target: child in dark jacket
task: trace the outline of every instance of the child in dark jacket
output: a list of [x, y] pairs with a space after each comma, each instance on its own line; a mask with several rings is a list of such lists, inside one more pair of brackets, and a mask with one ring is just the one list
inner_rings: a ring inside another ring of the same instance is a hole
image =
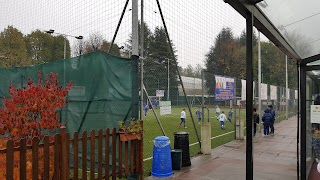
[[276, 115], [274, 109], [273, 111], [273, 106], [272, 105], [268, 105], [269, 111], [270, 109], [270, 115], [271, 113], [272, 117], [270, 124], [270, 134], [273, 135], [274, 135], [274, 127], [275, 117]]
[[259, 125], [259, 122], [260, 118], [258, 113], [255, 111], [258, 109], [254, 108], [253, 107], [254, 112], [253, 113], [254, 127], [254, 137], [256, 134], [256, 129], [258, 123]]
[[270, 114], [270, 109], [268, 108], [267, 107], [264, 111], [264, 116], [263, 114], [262, 119], [264, 126], [264, 135], [269, 135], [269, 130], [270, 124], [272, 120], [273, 117], [271, 113]]

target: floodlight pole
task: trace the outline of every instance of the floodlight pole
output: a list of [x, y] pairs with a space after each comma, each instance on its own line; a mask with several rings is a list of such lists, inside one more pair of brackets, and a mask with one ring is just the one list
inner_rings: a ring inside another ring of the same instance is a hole
[[[260, 38], [260, 31], [258, 31], [258, 112], [261, 116], [261, 53]], [[261, 125], [259, 125], [259, 126], [261, 130]]]
[[[132, 0], [132, 54], [131, 58], [133, 62], [134, 65], [133, 70], [134, 75], [136, 76], [138, 75], [138, 71], [139, 51], [139, 32], [138, 10], [138, 0]], [[132, 111], [132, 117], [136, 119], [140, 118], [139, 117], [139, 102], [138, 104], [139, 99], [140, 98], [135, 96], [138, 94], [139, 94], [138, 87], [138, 78], [137, 76], [134, 80], [133, 78], [133, 89], [132, 93], [133, 97], [135, 97], [137, 98], [133, 98]], [[109, 52], [111, 49], [110, 47]]]
[[286, 58], [286, 90], [285, 94], [286, 100], [286, 118], [288, 121], [288, 98], [290, 97], [287, 97], [288, 95], [287, 91], [288, 93], [288, 69], [287, 58], [287, 54], [285, 60]]
[[144, 118], [143, 112], [144, 108], [144, 99], [143, 94], [144, 96], [143, 87], [143, 79], [144, 75], [143, 73], [144, 69], [143, 68], [144, 64], [143, 60], [144, 56], [144, 20], [143, 13], [144, 15], [143, 9], [144, 11], [144, 5], [143, 0], [141, 0], [141, 17], [140, 40], [140, 120], [143, 120]]
[[170, 81], [169, 76], [170, 78], [169, 73], [169, 57], [167, 60], [167, 67], [168, 65], [167, 70], [167, 77], [168, 79], [167, 84], [168, 82], [167, 87], [167, 101], [169, 101], [169, 95], [170, 85]]
[[64, 59], [66, 59], [66, 37], [64, 35]]
[[138, 24], [139, 26], [138, 17], [138, 0], [132, 0], [132, 56], [139, 56], [139, 42], [138, 37], [139, 39], [138, 30]]

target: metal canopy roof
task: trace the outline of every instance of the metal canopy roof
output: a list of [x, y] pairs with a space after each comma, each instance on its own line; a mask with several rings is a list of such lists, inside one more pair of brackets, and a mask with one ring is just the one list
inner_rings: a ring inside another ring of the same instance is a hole
[[250, 5], [248, 2], [253, 0], [224, 0], [228, 3], [243, 16], [245, 17], [246, 12], [249, 11], [254, 15], [254, 26], [274, 43], [278, 47], [289, 56], [300, 61], [302, 64], [313, 63], [307, 65], [318, 65], [320, 62], [313, 62], [320, 59], [320, 35], [319, 31], [320, 25], [320, 0], [307, 0], [309, 1], [301, 0], [264, 0], [254, 5]]

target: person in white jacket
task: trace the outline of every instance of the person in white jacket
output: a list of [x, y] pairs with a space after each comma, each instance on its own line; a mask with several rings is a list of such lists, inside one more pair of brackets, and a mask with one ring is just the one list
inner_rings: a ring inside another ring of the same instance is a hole
[[185, 121], [186, 121], [186, 115], [185, 108], [183, 108], [183, 110], [181, 112], [181, 116], [180, 117], [181, 121], [178, 127], [180, 128], [183, 122], [184, 125], [184, 128], [187, 128]]
[[225, 128], [224, 123], [227, 119], [226, 114], [225, 116], [224, 111], [222, 111], [222, 112], [218, 117], [219, 122], [220, 120], [220, 125], [221, 129], [224, 129]]

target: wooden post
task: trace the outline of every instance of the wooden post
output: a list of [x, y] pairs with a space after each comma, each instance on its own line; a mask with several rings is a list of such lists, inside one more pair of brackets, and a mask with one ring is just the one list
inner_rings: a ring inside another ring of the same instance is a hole
[[74, 134], [73, 147], [74, 153], [73, 157], [74, 165], [74, 171], [73, 178], [74, 180], [78, 180], [79, 176], [78, 175], [78, 162], [79, 164], [78, 157], [79, 157], [78, 154], [79, 150], [78, 152], [78, 143], [79, 137], [78, 132], [75, 132]]
[[68, 160], [67, 155], [68, 155], [67, 151], [68, 151], [66, 144], [67, 144], [66, 132], [66, 128], [67, 127], [63, 126], [60, 128], [61, 148], [61, 167], [60, 165], [61, 169], [61, 180], [67, 180], [67, 173], [68, 173], [70, 172], [67, 172], [68, 167]]
[[116, 130], [114, 127], [112, 130], [112, 179], [115, 180], [116, 180], [116, 134], [117, 136], [116, 131]]
[[83, 180], [87, 179], [87, 133], [85, 130], [82, 135], [82, 179], [85, 179]]
[[59, 180], [60, 178], [60, 135], [58, 134], [56, 134], [54, 138], [54, 180]]
[[39, 139], [38, 137], [34, 137], [32, 140], [32, 178], [33, 180], [37, 180], [38, 178], [39, 169], [38, 162], [39, 158], [38, 157], [38, 153]]
[[90, 137], [90, 180], [93, 180], [95, 177], [95, 131], [93, 130], [91, 130]]
[[50, 163], [50, 156], [49, 141], [49, 136], [45, 136], [44, 141], [44, 177], [42, 178], [47, 179], [49, 179]]
[[123, 144], [121, 140], [120, 142], [120, 138], [119, 136], [118, 149], [118, 173], [120, 180], [122, 177], [122, 144]]
[[7, 148], [6, 157], [6, 179], [9, 180], [13, 179], [14, 162], [14, 142], [12, 140], [8, 140], [10, 141], [7, 141], [7, 145], [6, 150]]
[[106, 129], [105, 147], [105, 179], [108, 180], [109, 180], [109, 174], [110, 176], [109, 169], [110, 166], [109, 163], [110, 158], [109, 160], [110, 150], [109, 152], [110, 144], [110, 129]]
[[103, 160], [102, 155], [102, 144], [103, 132], [101, 128], [98, 132], [98, 178], [99, 180], [102, 179], [102, 158]]
[[21, 139], [20, 142], [20, 180], [26, 180], [26, 139]]

